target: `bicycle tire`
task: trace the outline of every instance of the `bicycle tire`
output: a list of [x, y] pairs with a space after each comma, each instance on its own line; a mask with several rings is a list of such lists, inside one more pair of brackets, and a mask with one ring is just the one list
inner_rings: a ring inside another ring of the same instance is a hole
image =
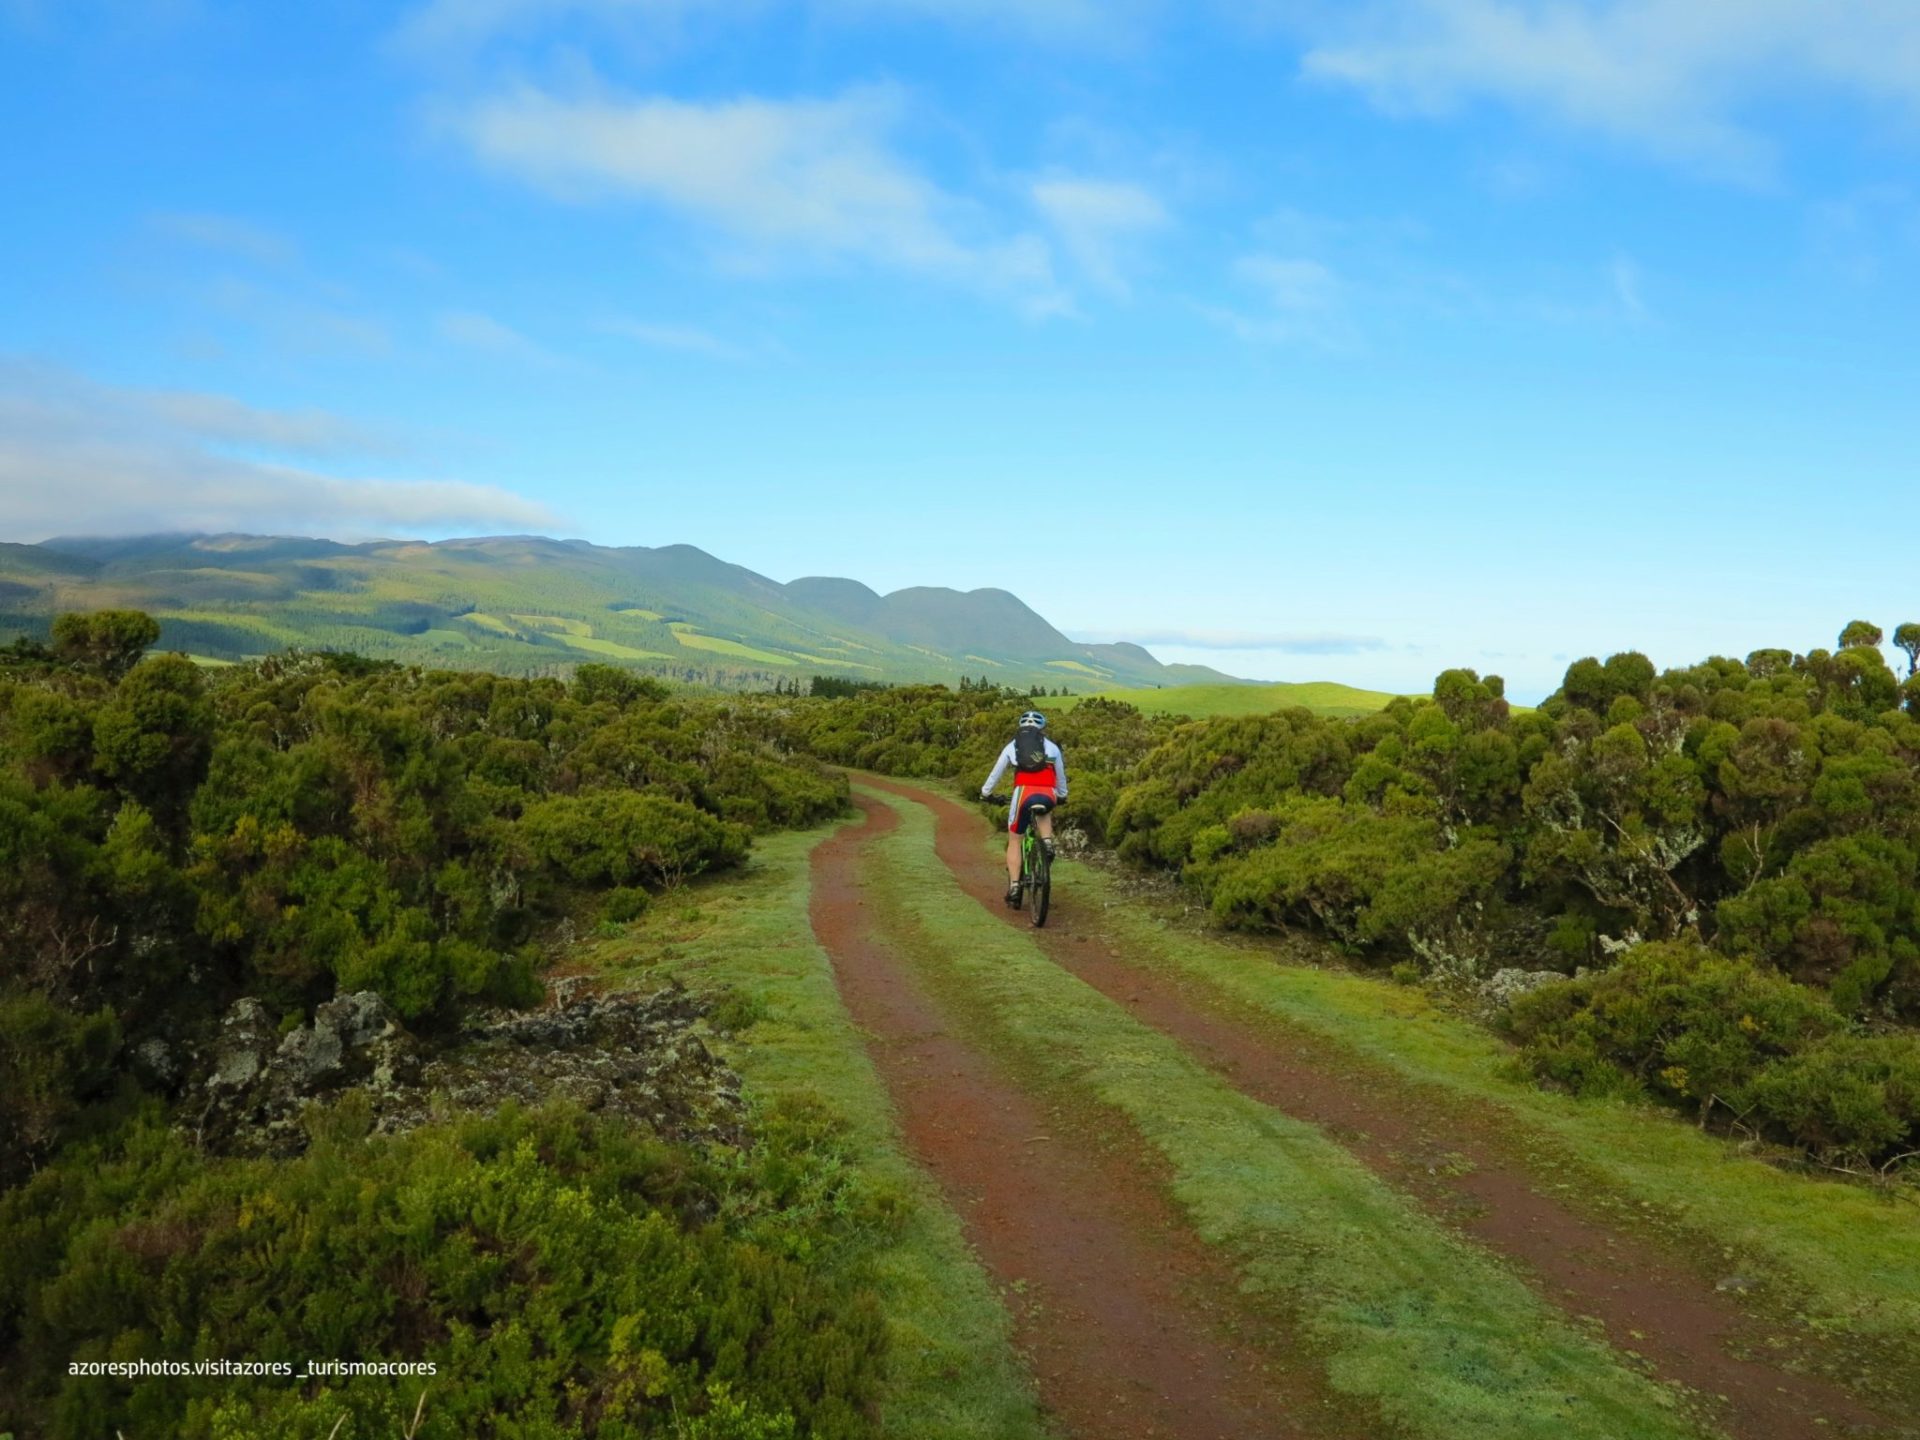
[[1043, 847], [1036, 845], [1035, 868], [1029, 893], [1029, 910], [1033, 926], [1037, 928], [1045, 925], [1050, 905], [1050, 875], [1051, 863]]

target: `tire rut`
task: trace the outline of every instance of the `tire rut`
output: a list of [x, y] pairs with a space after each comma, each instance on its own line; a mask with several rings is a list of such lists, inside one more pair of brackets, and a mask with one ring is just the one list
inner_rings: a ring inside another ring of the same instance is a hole
[[1036, 930], [1002, 905], [1002, 876], [986, 864], [978, 815], [958, 802], [921, 788], [869, 775], [862, 782], [924, 805], [934, 813], [937, 855], [963, 889], [993, 914], [1029, 933], [1056, 963], [1142, 1020], [1178, 1040], [1200, 1061], [1249, 1096], [1318, 1127], [1437, 1218], [1531, 1271], [1535, 1289], [1572, 1315], [1598, 1318], [1615, 1350], [1647, 1361], [1656, 1375], [1694, 1390], [1714, 1422], [1741, 1440], [1796, 1440], [1814, 1434], [1872, 1436], [1916, 1433], [1898, 1428], [1835, 1384], [1737, 1353], [1764, 1342], [1765, 1328], [1646, 1238], [1595, 1220], [1543, 1192], [1495, 1142], [1419, 1086], [1378, 1072], [1308, 1036], [1278, 1038], [1215, 1010], [1175, 980], [1057, 929]]
[[1233, 1318], [1218, 1303], [1238, 1285], [1230, 1270], [1184, 1230], [1166, 1197], [1134, 1167], [1072, 1135], [987, 1054], [957, 1033], [902, 960], [881, 939], [859, 877], [862, 851], [895, 828], [898, 817], [878, 802], [858, 800], [866, 823], [849, 826], [814, 849], [812, 863], [811, 926], [831, 960], [838, 988], [893, 1099], [912, 1154], [937, 1180], [1007, 1301], [1018, 1342], [1033, 1371], [1043, 1403], [1068, 1434], [1088, 1440], [1285, 1440], [1329, 1435], [1324, 1398], [1283, 1359], [1233, 1334]]

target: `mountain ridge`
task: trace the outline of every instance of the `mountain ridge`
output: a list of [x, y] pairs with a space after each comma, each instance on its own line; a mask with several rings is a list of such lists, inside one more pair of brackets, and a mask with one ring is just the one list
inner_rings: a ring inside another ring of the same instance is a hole
[[914, 585], [883, 594], [849, 577], [805, 576], [784, 584], [689, 544], [613, 547], [536, 535], [344, 542], [294, 536], [195, 533], [116, 537], [60, 536], [33, 546], [0, 542], [0, 633], [40, 633], [57, 610], [123, 605], [147, 609], [162, 622], [162, 646], [231, 661], [290, 647], [345, 648], [409, 662], [536, 673], [597, 659], [721, 685], [752, 686], [813, 673], [895, 682], [982, 677], [1021, 688], [1094, 688], [1253, 683], [1203, 667], [1165, 665], [1139, 645], [1074, 642], [1011, 591]]

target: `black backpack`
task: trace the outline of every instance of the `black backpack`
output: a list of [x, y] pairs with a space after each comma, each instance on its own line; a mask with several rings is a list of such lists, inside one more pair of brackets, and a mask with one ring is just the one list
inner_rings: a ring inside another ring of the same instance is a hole
[[1051, 769], [1051, 761], [1046, 751], [1044, 734], [1038, 727], [1023, 726], [1017, 732], [1014, 744], [1014, 764], [1017, 771], [1023, 773]]

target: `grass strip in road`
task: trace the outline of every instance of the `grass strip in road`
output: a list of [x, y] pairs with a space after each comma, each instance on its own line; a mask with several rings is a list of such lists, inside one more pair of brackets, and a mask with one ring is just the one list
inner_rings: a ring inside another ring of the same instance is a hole
[[586, 953], [600, 972], [619, 981], [680, 979], [694, 990], [724, 991], [735, 1033], [715, 1045], [741, 1075], [745, 1097], [758, 1109], [779, 1104], [821, 1104], [844, 1123], [843, 1149], [862, 1193], [891, 1220], [842, 1262], [864, 1266], [888, 1316], [890, 1345], [882, 1431], [901, 1440], [1040, 1440], [1045, 1434], [1033, 1392], [1011, 1346], [1010, 1322], [933, 1181], [903, 1152], [887, 1094], [836, 991], [828, 958], [813, 938], [808, 912], [810, 851], [830, 830], [759, 837], [745, 875], [701, 883], [663, 901], [620, 936], [595, 943]]
[[1063, 876], [1076, 904], [1100, 908], [1098, 923], [1131, 963], [1148, 965], [1210, 991], [1240, 1017], [1296, 1026], [1369, 1064], [1477, 1108], [1546, 1185], [1638, 1227], [1665, 1232], [1707, 1269], [1723, 1277], [1739, 1275], [1759, 1285], [1769, 1307], [1826, 1339], [1825, 1349], [1851, 1358], [1847, 1364], [1826, 1366], [1874, 1396], [1920, 1407], [1920, 1205], [1865, 1186], [1777, 1168], [1666, 1112], [1620, 1100], [1582, 1100], [1542, 1089], [1514, 1071], [1511, 1048], [1479, 1026], [1436, 1007], [1421, 991], [1343, 970], [1277, 962], [1272, 949], [1194, 933], [1153, 914], [1097, 867], [1073, 865]]
[[1232, 1258], [1253, 1294], [1266, 1296], [1300, 1318], [1337, 1390], [1371, 1403], [1410, 1434], [1448, 1440], [1671, 1440], [1710, 1433], [1686, 1414], [1679, 1393], [1636, 1371], [1596, 1338], [1561, 1318], [1496, 1258], [1450, 1235], [1317, 1130], [1246, 1097], [1192, 1060], [1180, 1046], [1054, 965], [1029, 938], [981, 913], [934, 854], [932, 816], [923, 806], [877, 791], [865, 791], [900, 813], [901, 826], [875, 848], [874, 893], [885, 927], [953, 1010], [1042, 1078], [1118, 1111], [1171, 1169], [1173, 1194], [1203, 1240]]

